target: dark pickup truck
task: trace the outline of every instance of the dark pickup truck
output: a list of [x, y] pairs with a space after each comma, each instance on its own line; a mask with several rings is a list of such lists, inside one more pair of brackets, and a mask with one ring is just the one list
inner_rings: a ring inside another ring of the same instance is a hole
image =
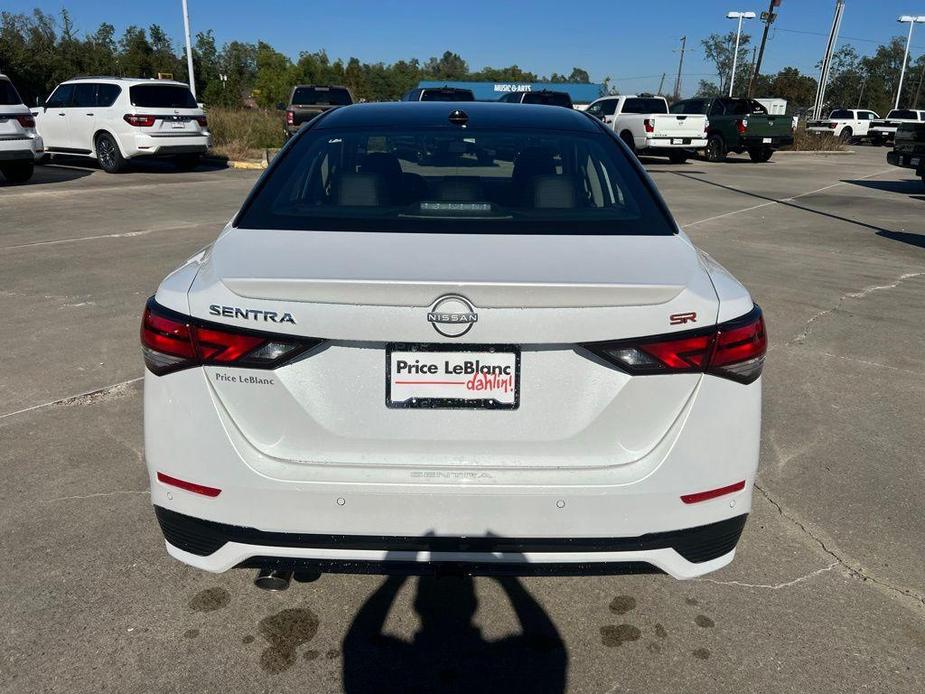
[[925, 184], [925, 123], [916, 124], [912, 123], [903, 123], [896, 131], [893, 150], [887, 154], [887, 162], [892, 165], [915, 170], [917, 176], [921, 176]]
[[713, 98], [694, 98], [674, 103], [669, 110], [674, 114], [700, 114], [707, 115], [709, 122], [705, 155], [709, 162], [723, 162], [729, 152], [741, 153], [747, 152], [753, 162], [768, 162], [776, 148], [793, 143], [792, 117], [782, 115], [770, 115], [762, 104], [752, 99], [717, 97]]
[[340, 86], [296, 85], [292, 90], [286, 112], [286, 128], [287, 139], [297, 133], [301, 126], [329, 109], [339, 106], [352, 105], [354, 101], [351, 92], [346, 87]]

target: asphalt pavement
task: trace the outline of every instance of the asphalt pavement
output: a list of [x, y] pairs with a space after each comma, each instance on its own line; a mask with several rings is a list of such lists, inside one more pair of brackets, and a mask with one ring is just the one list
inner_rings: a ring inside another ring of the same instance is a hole
[[925, 350], [925, 186], [909, 172], [886, 165], [886, 148], [859, 147], [851, 155], [778, 155], [766, 165], [738, 157], [726, 163], [644, 161], [682, 227], [749, 287], [766, 314], [771, 344], [765, 375], [765, 411], [761, 465], [752, 514], [732, 566], [702, 579], [682, 583], [661, 575], [571, 578], [409, 580], [330, 575], [274, 595], [254, 589], [250, 570], [211, 576], [168, 558], [149, 503], [143, 457], [139, 320], [144, 302], [164, 275], [214, 238], [256, 180], [257, 172], [214, 168], [182, 174], [155, 163], [116, 177], [75, 163], [40, 167], [30, 185], [0, 185], [0, 555], [0, 692], [33, 692], [440, 691], [709, 692], [925, 692]]

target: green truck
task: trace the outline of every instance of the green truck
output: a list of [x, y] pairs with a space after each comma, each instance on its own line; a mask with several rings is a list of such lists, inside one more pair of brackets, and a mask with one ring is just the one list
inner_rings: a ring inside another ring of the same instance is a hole
[[887, 154], [887, 162], [892, 165], [915, 170], [916, 174], [925, 182], [925, 123], [903, 123], [896, 131], [893, 150]]
[[723, 162], [729, 152], [748, 153], [753, 162], [768, 162], [776, 148], [793, 143], [793, 119], [788, 115], [770, 115], [764, 106], [754, 99], [719, 97], [699, 97], [673, 103], [670, 113], [691, 115], [698, 114], [707, 115], [709, 121], [705, 154], [708, 161]]

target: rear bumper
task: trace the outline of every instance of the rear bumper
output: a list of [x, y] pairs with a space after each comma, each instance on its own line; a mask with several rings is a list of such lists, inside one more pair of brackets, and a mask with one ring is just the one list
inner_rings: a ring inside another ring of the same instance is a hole
[[683, 137], [679, 138], [675, 137], [647, 137], [642, 140], [642, 144], [637, 144], [637, 149], [662, 150], [666, 150], [688, 149], [692, 150], [705, 148], [707, 143], [706, 139], [702, 137]]
[[[916, 170], [916, 174], [925, 176], [925, 154], [908, 154], [900, 152], [892, 151], [887, 153], [887, 163], [899, 167], [912, 169]], [[918, 160], [914, 164], [913, 160]]]
[[764, 137], [762, 136], [749, 136], [747, 135], [740, 138], [741, 146], [745, 148], [760, 147], [767, 147], [776, 148], [793, 144], [794, 140], [793, 135]]
[[155, 506], [156, 515], [171, 555], [204, 570], [221, 571], [236, 567], [311, 569], [337, 573], [396, 573], [411, 574], [450, 571], [478, 575], [506, 574], [525, 575], [557, 575], [666, 572], [678, 578], [689, 578], [729, 563], [747, 518], [746, 513], [713, 524], [673, 531], [651, 533], [636, 537], [530, 538], [435, 536], [387, 536], [329, 535], [271, 532], [202, 520]]
[[124, 155], [128, 158], [143, 156], [168, 156], [188, 154], [205, 154], [211, 145], [211, 135], [207, 133], [187, 135], [167, 136], [155, 136], [137, 133], [132, 138], [123, 138], [123, 145], [126, 149]]
[[43, 140], [39, 135], [4, 139], [0, 139], [0, 161], [34, 160], [40, 156], [44, 150]]

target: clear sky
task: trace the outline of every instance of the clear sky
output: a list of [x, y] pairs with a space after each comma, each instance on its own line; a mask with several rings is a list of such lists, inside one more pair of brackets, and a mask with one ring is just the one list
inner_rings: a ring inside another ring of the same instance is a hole
[[[594, 82], [610, 75], [621, 92], [655, 91], [663, 72], [667, 72], [666, 85], [672, 85], [677, 68], [679, 36], [687, 34], [689, 51], [685, 59], [685, 92], [691, 90], [700, 78], [710, 78], [711, 66], [705, 63], [699, 41], [710, 33], [732, 30], [736, 23], [724, 17], [728, 10], [767, 10], [767, 0], [436, 0], [189, 0], [192, 32], [213, 28], [218, 40], [265, 41], [294, 58], [302, 51], [325, 49], [332, 58], [355, 56], [368, 63], [414, 57], [425, 59], [449, 49], [458, 53], [474, 68], [515, 64], [541, 75], [555, 71], [567, 74], [575, 65], [588, 70]], [[782, 0], [779, 19], [770, 33], [764, 72], [792, 65], [812, 74], [823, 52], [835, 5], [834, 0]], [[39, 8], [53, 15], [66, 6], [80, 31], [93, 31], [102, 21], [113, 23], [120, 32], [125, 26], [159, 24], [180, 44], [182, 36], [181, 0], [142, 2], [106, 0], [5, 0], [0, 9], [17, 12]], [[864, 54], [906, 29], [895, 21], [900, 14], [925, 14], [925, 0], [847, 0], [841, 36]], [[925, 52], [925, 25], [919, 25], [913, 40], [913, 56]], [[754, 20], [745, 23], [758, 43], [760, 23]]]

